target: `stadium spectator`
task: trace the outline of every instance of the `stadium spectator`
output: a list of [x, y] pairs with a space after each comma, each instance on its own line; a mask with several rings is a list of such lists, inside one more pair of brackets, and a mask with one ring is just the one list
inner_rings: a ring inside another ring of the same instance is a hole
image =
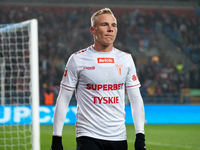
[[[192, 86], [193, 80], [192, 73], [191, 75], [189, 84], [182, 83], [182, 78], [187, 77], [189, 72], [184, 72], [182, 75], [177, 72], [176, 65], [170, 62], [174, 70], [170, 73], [166, 73], [170, 76], [166, 79], [161, 79], [158, 75], [162, 68], [167, 70], [167, 64], [165, 61], [161, 61], [156, 64], [152, 64], [151, 68], [147, 63], [143, 66], [137, 66], [138, 70], [138, 75], [142, 84], [145, 82], [153, 82], [154, 78], [158, 81], [158, 86], [154, 88], [172, 85], [178, 88], [171, 88], [180, 91], [182, 87], [192, 88], [196, 88], [200, 87], [200, 43], [200, 32], [199, 28], [200, 22], [200, 15], [197, 13], [192, 16], [191, 14], [175, 14], [172, 12], [162, 12], [162, 10], [151, 11], [151, 10], [145, 12], [139, 9], [137, 9], [130, 11], [124, 11], [117, 16], [120, 20], [117, 27], [125, 29], [123, 31], [119, 31], [116, 40], [114, 44], [119, 48], [126, 47], [127, 52], [131, 53], [130, 46], [139, 51], [140, 46], [143, 46], [142, 49], [148, 49], [154, 46], [156, 47], [159, 39], [157, 39], [156, 34], [159, 31], [163, 31], [179, 46], [183, 53], [192, 60], [196, 68], [195, 75], [195, 84]], [[49, 83], [53, 86], [58, 86], [62, 76], [62, 70], [64, 67], [64, 63], [74, 51], [74, 49], [80, 49], [84, 46], [92, 45], [92, 37], [89, 33], [88, 27], [90, 23], [84, 18], [89, 18], [93, 11], [90, 9], [85, 7], [81, 8], [67, 8], [62, 13], [58, 11], [56, 7], [52, 7], [51, 11], [41, 9], [40, 7], [18, 7], [12, 6], [10, 7], [3, 7], [6, 9], [0, 9], [0, 23], [4, 24], [20, 22], [28, 19], [37, 18], [39, 23], [39, 46], [40, 68], [40, 90], [42, 90], [42, 85]], [[0, 56], [5, 58], [12, 55], [14, 59], [15, 54], [8, 51], [4, 51], [0, 50]], [[141, 76], [142, 73], [140, 67], [146, 68], [144, 69], [151, 73]], [[146, 87], [142, 87], [141, 89], [145, 96], [149, 95], [145, 92], [150, 84]], [[171, 91], [174, 95], [176, 90], [163, 90], [160, 94], [166, 93], [166, 91]], [[19, 66], [21, 71], [20, 75], [23, 76], [23, 66]], [[8, 71], [10, 66], [17, 67], [13, 65], [5, 65]], [[162, 55], [160, 60], [165, 60]], [[16, 76], [17, 71], [12, 74]], [[12, 64], [17, 60], [13, 59]], [[151, 75], [153, 71], [155, 74]], [[8, 49], [5, 46], [4, 49]], [[167, 84], [164, 80], [167, 80]]]
[[47, 87], [44, 93], [44, 104], [47, 105], [54, 105], [54, 94], [52, 90], [51, 91], [49, 87]]

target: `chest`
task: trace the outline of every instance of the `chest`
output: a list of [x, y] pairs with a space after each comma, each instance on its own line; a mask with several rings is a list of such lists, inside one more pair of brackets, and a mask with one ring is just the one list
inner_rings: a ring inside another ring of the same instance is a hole
[[83, 59], [79, 65], [79, 82], [83, 84], [89, 84], [87, 83], [94, 84], [115, 84], [124, 83], [128, 72], [128, 68], [125, 62], [115, 57], [89, 57], [91, 58]]

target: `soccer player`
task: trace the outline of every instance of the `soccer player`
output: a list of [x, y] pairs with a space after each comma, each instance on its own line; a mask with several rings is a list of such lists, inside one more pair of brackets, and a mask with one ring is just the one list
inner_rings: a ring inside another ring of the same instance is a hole
[[143, 100], [140, 93], [139, 87], [141, 86], [137, 76], [134, 62], [130, 54], [121, 51], [114, 47], [113, 44], [117, 34], [117, 20], [112, 12], [108, 7], [95, 12], [91, 18], [91, 25], [90, 30], [94, 38], [94, 44], [71, 55], [67, 63], [61, 83], [54, 114], [54, 122], [52, 142], [51, 150], [63, 150], [62, 141], [62, 131], [70, 99], [75, 89], [77, 104], [76, 140], [77, 144], [76, 150], [127, 150], [127, 142], [125, 122], [125, 112], [124, 110], [125, 104], [124, 100], [125, 96], [125, 89], [127, 90], [128, 98], [129, 98], [133, 117], [136, 135], [135, 146], [135, 150], [146, 150], [145, 144], [144, 125], [144, 109]]

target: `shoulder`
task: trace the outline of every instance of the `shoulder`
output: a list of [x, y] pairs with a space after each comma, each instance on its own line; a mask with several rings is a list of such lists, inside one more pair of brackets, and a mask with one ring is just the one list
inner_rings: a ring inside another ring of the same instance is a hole
[[119, 54], [120, 56], [120, 54], [123, 55], [131, 55], [131, 54], [123, 51], [116, 48], [114, 48], [115, 52]]
[[72, 60], [76, 59], [75, 60], [79, 59], [85, 55], [87, 53], [88, 49], [89, 48], [84, 48], [86, 49], [82, 49], [72, 54], [71, 55], [68, 60], [68, 61]]
[[127, 65], [127, 66], [131, 66], [134, 65], [134, 60], [131, 54], [120, 50], [115, 48], [116, 58], [120, 61]]
[[73, 54], [74, 55], [80, 56], [81, 55], [85, 55], [91, 52], [92, 48], [91, 47], [93, 46], [89, 46], [89, 47], [82, 49], [78, 51]]
[[73, 55], [77, 55], [81, 54], [81, 55], [87, 51], [88, 51], [88, 48], [84, 48], [86, 49], [82, 49], [74, 53]]
[[115, 52], [118, 57], [123, 57], [124, 58], [131, 59], [132, 58], [131, 54], [123, 51], [116, 48], [114, 48]]
[[82, 49], [76, 52], [71, 55], [71, 58], [76, 59], [86, 56], [87, 56], [90, 50], [90, 47], [89, 47]]

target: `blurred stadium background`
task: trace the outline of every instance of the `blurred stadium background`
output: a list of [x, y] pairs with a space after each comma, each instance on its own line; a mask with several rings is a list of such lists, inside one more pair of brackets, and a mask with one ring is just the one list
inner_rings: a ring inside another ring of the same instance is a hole
[[[94, 43], [89, 30], [91, 14], [98, 9], [104, 7], [110, 7], [114, 12], [118, 20], [118, 26], [119, 30], [115, 44], [118, 49], [131, 53], [135, 61], [139, 78], [142, 85], [141, 90], [145, 104], [200, 104], [200, 16], [199, 1], [195, 0], [170, 0], [166, 1], [158, 0], [150, 1], [142, 0], [138, 1], [130, 0], [119, 1], [121, 0], [98, 1], [86, 0], [82, 1], [78, 0], [75, 1], [66, 0], [0, 0], [0, 24], [15, 23], [34, 18], [38, 19], [39, 25], [39, 61], [40, 83], [40, 104], [44, 105], [44, 92], [49, 90], [54, 93], [54, 98], [55, 102], [59, 90], [59, 86], [63, 73], [63, 69], [70, 55], [75, 52]], [[75, 98], [73, 98], [70, 104], [76, 104]], [[0, 57], [4, 56], [0, 51]], [[9, 70], [9, 63], [7, 67]]]
[[[62, 79], [64, 68], [69, 57], [73, 53], [92, 44], [93, 40], [89, 30], [90, 24], [90, 18], [93, 12], [104, 7], [108, 7], [112, 9], [118, 21], [118, 33], [117, 38], [114, 44], [117, 48], [132, 54], [136, 65], [137, 71], [141, 84], [141, 91], [147, 111], [150, 105], [169, 106], [177, 105], [200, 106], [200, 0], [154, 0], [150, 1], [146, 0], [142, 0], [138, 1], [134, 0], [101, 0], [101, 1], [87, 0], [0, 0], [0, 24], [16, 23], [35, 18], [38, 20], [39, 36], [39, 66], [40, 98], [40, 105], [45, 105], [45, 94], [53, 93], [54, 103], [55, 105], [59, 89], [60, 80]], [[76, 100], [74, 95], [69, 105], [76, 105]], [[126, 106], [130, 105], [126, 96]], [[3, 52], [0, 51], [0, 57], [3, 57]], [[165, 114], [170, 109], [166, 108]], [[200, 123], [199, 118], [196, 118], [198, 123]], [[5, 68], [9, 69], [9, 63]], [[196, 109], [199, 115], [199, 107]], [[11, 96], [5, 93], [5, 96]]]

